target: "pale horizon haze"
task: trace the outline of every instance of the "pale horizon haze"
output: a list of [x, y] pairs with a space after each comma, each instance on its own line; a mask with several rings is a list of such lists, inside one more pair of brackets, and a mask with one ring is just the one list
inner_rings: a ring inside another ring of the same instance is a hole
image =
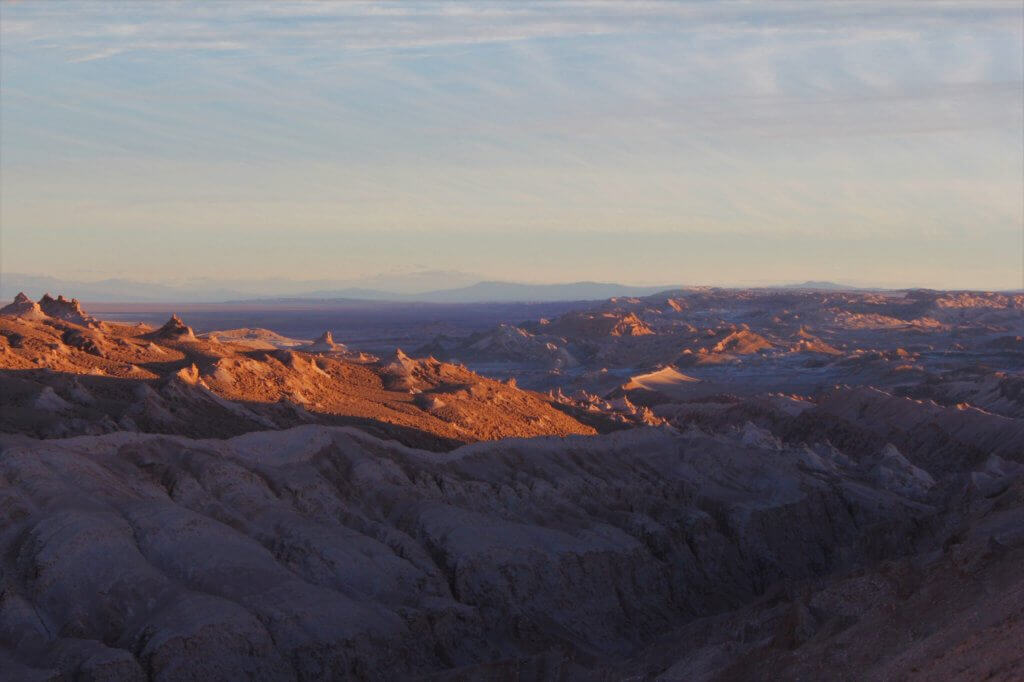
[[613, 281], [622, 283], [738, 285], [827, 280], [864, 286], [1002, 289], [1024, 288], [1024, 3], [978, 2], [690, 2], [408, 3], [258, 2], [174, 3], [4, 2], [0, 7], [0, 271], [87, 281], [111, 278], [163, 281], [222, 279], [352, 280], [389, 272], [450, 271], [521, 282]]

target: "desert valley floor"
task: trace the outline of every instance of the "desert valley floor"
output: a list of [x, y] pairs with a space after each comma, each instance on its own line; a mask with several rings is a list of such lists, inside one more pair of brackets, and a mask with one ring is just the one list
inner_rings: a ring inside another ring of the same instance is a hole
[[1024, 295], [992, 292], [751, 290], [691, 288], [644, 297], [573, 303], [498, 306], [330, 304], [163, 310], [80, 304], [76, 299], [20, 296], [0, 311], [0, 676], [13, 680], [764, 680], [1017, 680], [1024, 671]]

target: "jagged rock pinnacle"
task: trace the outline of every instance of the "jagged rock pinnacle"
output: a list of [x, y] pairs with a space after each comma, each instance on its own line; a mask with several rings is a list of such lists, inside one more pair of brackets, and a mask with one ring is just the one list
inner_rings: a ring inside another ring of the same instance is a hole
[[172, 314], [166, 323], [161, 327], [150, 335], [153, 338], [194, 338], [194, 333], [191, 327], [186, 325], [177, 314]]

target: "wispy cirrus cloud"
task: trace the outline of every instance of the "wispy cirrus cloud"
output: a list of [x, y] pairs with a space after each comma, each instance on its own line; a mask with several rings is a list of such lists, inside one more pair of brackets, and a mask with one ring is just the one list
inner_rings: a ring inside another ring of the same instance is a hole
[[[1018, 2], [801, 2], [287, 3], [32, 3], [0, 5], [2, 16], [4, 223], [20, 259], [37, 234], [61, 234], [71, 222], [143, 247], [146, 230], [193, 236], [245, 232], [269, 249], [287, 247], [282, 231], [331, 237], [385, 231], [424, 246], [427, 234], [438, 234], [446, 259], [461, 248], [454, 238], [532, 230], [539, 235], [625, 234], [642, 235], [741, 235], [751, 239], [880, 239], [896, 233], [904, 244], [932, 238], [964, 251], [968, 238], [990, 244], [1000, 278], [1006, 279], [1005, 238], [1021, 225], [1021, 8]], [[536, 267], [540, 260], [506, 248], [494, 265], [508, 272]], [[592, 268], [613, 256], [586, 249]], [[480, 270], [479, 262], [450, 262], [445, 267]], [[617, 250], [638, 248], [625, 237]]]
[[1015, 2], [904, 2], [886, 3], [849, 1], [828, 3], [782, 2], [757, 4], [731, 2], [569, 2], [505, 3], [422, 2], [407, 4], [371, 2], [119, 3], [102, 2], [9, 4], [2, 34], [18, 48], [27, 46], [64, 51], [71, 59], [83, 59], [81, 53], [112, 56], [136, 51], [215, 50], [393, 49], [631, 33], [707, 33], [762, 36], [817, 35], [834, 41], [839, 26], [848, 39], [863, 40], [911, 36], [921, 32], [970, 22], [973, 26], [1004, 27], [1020, 15]]

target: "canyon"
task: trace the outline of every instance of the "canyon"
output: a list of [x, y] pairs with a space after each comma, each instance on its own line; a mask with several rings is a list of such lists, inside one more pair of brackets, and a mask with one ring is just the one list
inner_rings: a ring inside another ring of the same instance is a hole
[[1024, 295], [990, 292], [840, 292], [693, 288], [578, 305], [555, 316], [430, 337], [414, 348], [361, 348], [331, 328], [314, 340], [252, 325], [197, 331], [178, 315], [159, 325], [104, 319], [73, 299], [20, 297], [0, 311], [0, 670], [5, 678], [30, 680], [369, 679], [715, 680], [773, 679], [1018, 679], [1024, 662]]

